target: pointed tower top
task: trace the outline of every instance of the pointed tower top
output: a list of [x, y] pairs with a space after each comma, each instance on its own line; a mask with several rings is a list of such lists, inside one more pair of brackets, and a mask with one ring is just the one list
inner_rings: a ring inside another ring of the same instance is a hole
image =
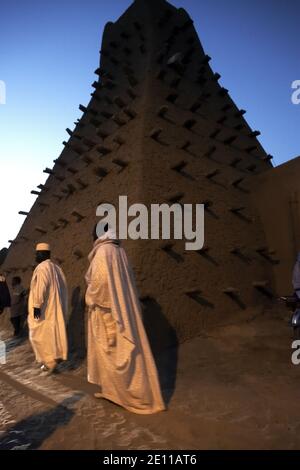
[[166, 0], [133, 0], [133, 1], [132, 5], [137, 4], [143, 5], [144, 6], [151, 7], [155, 9], [166, 6], [171, 6], [169, 7], [177, 8], [171, 4]]

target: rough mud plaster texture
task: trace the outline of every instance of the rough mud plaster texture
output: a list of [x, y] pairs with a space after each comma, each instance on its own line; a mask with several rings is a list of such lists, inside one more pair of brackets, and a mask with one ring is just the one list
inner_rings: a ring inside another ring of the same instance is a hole
[[9, 274], [20, 274], [28, 286], [32, 272], [35, 242], [46, 241], [51, 244], [54, 259], [61, 265], [66, 274], [70, 290], [70, 322], [73, 332], [71, 344], [75, 347], [83, 342], [83, 312], [84, 276], [87, 266], [87, 255], [91, 247], [90, 231], [96, 221], [95, 212], [99, 202], [118, 203], [118, 195], [128, 195], [128, 203], [205, 203], [205, 247], [199, 252], [185, 251], [184, 241], [123, 241], [134, 268], [144, 312], [145, 325], [157, 344], [164, 345], [176, 337], [180, 341], [197, 335], [211, 324], [225, 323], [248, 315], [250, 310], [269, 301], [268, 291], [272, 289], [272, 265], [258, 250], [267, 245], [256, 208], [252, 205], [250, 187], [257, 176], [272, 169], [270, 159], [256, 138], [258, 133], [252, 130], [243, 117], [244, 111], [237, 107], [226, 90], [218, 84], [219, 75], [212, 70], [189, 15], [181, 8], [177, 9], [163, 0], [136, 0], [117, 21], [106, 25], [102, 40], [100, 65], [89, 105], [79, 107], [83, 112], [61, 154], [48, 171], [49, 176], [15, 240], [11, 245], [4, 267]]
[[300, 174], [300, 156], [290, 161], [273, 169], [272, 171], [259, 176], [254, 182], [254, 186], [252, 191], [254, 203], [256, 206], [265, 231], [267, 244], [269, 248], [273, 266], [276, 291], [280, 294], [286, 294], [291, 293], [292, 289], [291, 278], [296, 256], [300, 249], [300, 186], [299, 182]]

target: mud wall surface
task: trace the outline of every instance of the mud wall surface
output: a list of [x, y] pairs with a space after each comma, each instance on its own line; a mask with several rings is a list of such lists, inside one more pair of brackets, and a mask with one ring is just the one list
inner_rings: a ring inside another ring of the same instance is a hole
[[205, 204], [205, 246], [199, 251], [185, 251], [184, 240], [130, 240], [122, 242], [133, 265], [143, 307], [145, 323], [153, 341], [163, 345], [176, 338], [180, 341], [198, 334], [209, 325], [231, 321], [248, 315], [248, 311], [269, 301], [272, 296], [272, 264], [265, 254], [267, 243], [257, 210], [251, 199], [251, 187], [259, 174], [268, 174], [272, 168], [269, 158], [257, 139], [259, 132], [251, 129], [244, 118], [245, 111], [238, 108], [230, 97], [229, 92], [218, 83], [220, 75], [212, 70], [189, 15], [182, 9], [177, 9], [163, 0], [136, 0], [117, 22], [106, 24], [101, 49], [101, 59], [90, 103], [79, 107], [83, 113], [73, 130], [68, 129], [69, 138], [60, 156], [44, 171], [50, 175], [45, 184], [37, 188], [39, 194], [18, 235], [12, 243], [3, 267], [9, 277], [18, 273], [28, 286], [34, 266], [34, 247], [37, 242], [45, 241], [51, 244], [54, 261], [61, 265], [67, 277], [70, 293], [70, 316], [69, 323], [71, 347], [84, 349], [84, 275], [87, 268], [87, 255], [92, 245], [91, 233], [96, 220], [96, 208], [102, 201], [118, 205], [119, 195], [128, 195], [128, 205], [138, 202], [146, 204], [156, 203]]
[[271, 172], [265, 173], [260, 176], [254, 182], [253, 193], [253, 200], [256, 207], [264, 228], [266, 239], [273, 261], [273, 268], [275, 285], [277, 293], [281, 295], [285, 295], [292, 292], [292, 286], [291, 282], [293, 269], [297, 253], [300, 251], [300, 156], [290, 161], [273, 169]]

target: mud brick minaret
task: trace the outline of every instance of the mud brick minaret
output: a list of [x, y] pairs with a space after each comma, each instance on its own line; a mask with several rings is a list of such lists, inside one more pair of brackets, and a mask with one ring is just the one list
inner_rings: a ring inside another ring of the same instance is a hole
[[250, 201], [252, 182], [257, 175], [272, 169], [270, 158], [257, 140], [259, 132], [251, 129], [243, 117], [245, 111], [237, 107], [230, 97], [229, 92], [218, 83], [220, 75], [210, 69], [210, 58], [204, 51], [188, 14], [181, 8], [177, 9], [164, 0], [136, 0], [117, 21], [106, 25], [102, 39], [100, 67], [95, 71], [97, 78], [92, 85], [94, 90], [89, 104], [78, 106], [83, 113], [73, 130], [67, 129], [68, 136], [61, 154], [45, 171], [49, 176], [44, 185], [39, 185], [32, 192], [38, 196], [20, 231], [12, 242], [3, 268], [9, 276], [19, 274], [29, 284], [34, 262], [34, 245], [41, 240], [52, 244], [53, 257], [64, 269], [70, 287], [70, 325], [73, 348], [83, 344], [84, 290], [84, 276], [87, 266], [87, 255], [92, 245], [91, 234], [96, 218], [96, 208], [101, 201], [118, 205], [118, 195], [128, 195], [128, 203], [205, 203], [205, 247], [198, 252], [184, 250], [184, 240], [156, 241], [123, 241], [133, 265], [144, 310], [145, 323], [159, 344], [168, 343], [168, 333], [173, 330], [180, 341], [197, 335], [210, 325], [236, 321], [248, 317], [255, 307], [260, 307], [272, 298], [271, 266], [274, 261], [265, 240], [260, 221]]

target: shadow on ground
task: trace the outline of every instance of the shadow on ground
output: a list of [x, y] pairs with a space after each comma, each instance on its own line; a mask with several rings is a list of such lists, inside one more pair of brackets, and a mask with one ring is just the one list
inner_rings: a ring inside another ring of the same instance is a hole
[[22, 420], [8, 428], [0, 438], [0, 450], [27, 449], [38, 449], [46, 439], [54, 433], [56, 429], [62, 426], [66, 426], [71, 420], [75, 413], [69, 406], [70, 406], [78, 401], [82, 398], [82, 394], [75, 394], [63, 401], [55, 407], [47, 411], [32, 415]]
[[143, 321], [148, 337], [157, 367], [164, 400], [167, 405], [169, 403], [175, 390], [176, 382], [176, 377], [178, 357], [178, 347], [179, 347], [177, 335], [175, 329], [171, 326], [157, 301], [150, 297], [142, 300], [143, 312]]
[[81, 293], [81, 289], [79, 285], [73, 289], [71, 300], [71, 311], [69, 319], [67, 325], [67, 331], [69, 350], [70, 354], [68, 368], [70, 370], [74, 370], [78, 368], [82, 363], [85, 359], [86, 355], [85, 332], [85, 304], [84, 297]]

